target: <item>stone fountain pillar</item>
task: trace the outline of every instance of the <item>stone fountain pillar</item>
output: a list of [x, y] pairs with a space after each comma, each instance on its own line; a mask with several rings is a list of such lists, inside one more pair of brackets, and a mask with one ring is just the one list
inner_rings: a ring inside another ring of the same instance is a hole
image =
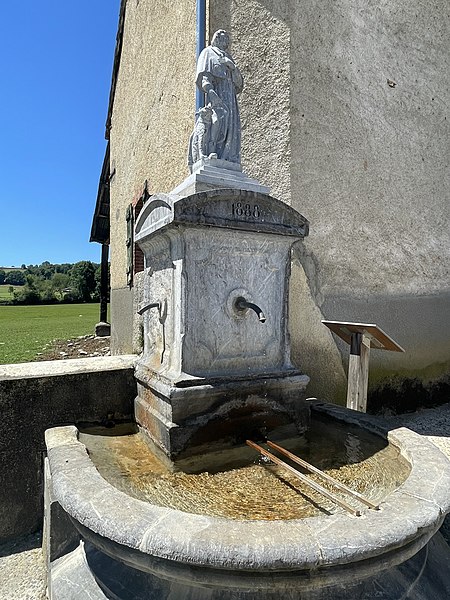
[[272, 438], [293, 435], [306, 426], [306, 414], [301, 401], [309, 378], [301, 373], [291, 364], [288, 328], [288, 293], [291, 248], [308, 234], [308, 222], [303, 216], [282, 202], [264, 193], [238, 189], [210, 189], [183, 197], [173, 194], [155, 194], [145, 204], [136, 223], [135, 240], [145, 254], [145, 269], [143, 293], [138, 309], [143, 318], [144, 351], [136, 372], [139, 393], [135, 403], [136, 421], [170, 459], [241, 441], [249, 436], [260, 437], [270, 432]]
[[138, 311], [143, 317], [144, 352], [137, 369], [138, 395], [135, 405], [135, 419], [170, 459], [208, 450], [270, 433], [272, 438], [295, 434], [306, 426], [306, 411], [301, 408], [302, 394], [309, 380], [291, 364], [288, 328], [288, 290], [291, 248], [308, 234], [308, 222], [302, 215], [280, 201], [268, 196], [269, 189], [243, 174], [240, 162], [241, 129], [237, 96], [243, 88], [243, 77], [229, 51], [230, 37], [226, 31], [219, 29], [197, 59], [196, 87], [204, 94], [206, 105], [196, 113], [197, 119], [189, 142], [188, 163], [191, 175], [169, 194], [154, 195], [145, 204], [136, 223], [135, 240], [145, 254], [144, 298], [138, 298]]

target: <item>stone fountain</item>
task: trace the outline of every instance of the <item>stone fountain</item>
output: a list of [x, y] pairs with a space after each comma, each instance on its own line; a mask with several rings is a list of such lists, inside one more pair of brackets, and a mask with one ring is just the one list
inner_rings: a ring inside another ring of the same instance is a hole
[[190, 141], [189, 160], [191, 175], [170, 194], [154, 194], [143, 207], [136, 224], [135, 239], [145, 255], [144, 285], [136, 304], [142, 319], [144, 349], [135, 369], [138, 388], [134, 414], [139, 434], [167, 468], [166, 479], [189, 459], [196, 458], [198, 471], [207, 454], [241, 449], [246, 439], [297, 440], [321, 414], [331, 423], [356, 423], [360, 429], [374, 431], [407, 467], [400, 482], [380, 496], [379, 510], [365, 510], [360, 518], [333, 509], [304, 519], [282, 518], [256, 520], [250, 510], [247, 517], [227, 518], [142, 499], [130, 488], [108, 482], [91, 459], [76, 427], [55, 428], [47, 432], [45, 537], [49, 569], [49, 600], [118, 599], [250, 599], [396, 598], [414, 585], [420, 599], [419, 585], [447, 585], [436, 576], [440, 561], [425, 568], [429, 554], [440, 557], [439, 540], [428, 543], [449, 509], [450, 464], [434, 445], [408, 430], [389, 431], [377, 420], [341, 408], [304, 400], [308, 378], [290, 363], [288, 294], [291, 249], [308, 234], [308, 222], [302, 215], [269, 194], [267, 188], [243, 174], [240, 165], [240, 126], [236, 95], [243, 86], [242, 76], [228, 51], [228, 35], [219, 31], [199, 59], [197, 85], [206, 93], [206, 107], [201, 110]]
[[263, 193], [233, 189], [218, 189], [195, 193], [185, 197], [157, 194], [146, 203], [136, 224], [136, 240], [144, 252], [146, 266], [143, 298], [139, 311], [143, 314], [144, 352], [136, 370], [139, 394], [136, 404], [136, 420], [170, 459], [255, 435], [259, 438], [270, 431], [272, 436], [286, 437], [288, 427], [293, 433], [306, 427], [308, 418], [301, 402], [309, 378], [294, 368], [290, 361], [287, 305], [291, 247], [307, 234], [309, 224], [301, 215], [281, 202]]

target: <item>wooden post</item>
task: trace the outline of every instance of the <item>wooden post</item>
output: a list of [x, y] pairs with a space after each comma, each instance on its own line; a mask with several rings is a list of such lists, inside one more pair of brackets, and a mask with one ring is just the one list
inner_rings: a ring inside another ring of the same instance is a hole
[[375, 324], [368, 324], [351, 322], [322, 320], [322, 323], [347, 343], [350, 347], [348, 375], [347, 408], [359, 411], [366, 412], [367, 406], [368, 380], [370, 348], [404, 353], [404, 349], [380, 328]]
[[348, 408], [362, 412], [366, 412], [367, 406], [367, 398], [370, 351], [370, 338], [359, 332], [354, 332], [351, 337], [350, 351], [348, 373], [347, 409]]
[[106, 244], [102, 244], [101, 265], [100, 290], [100, 322], [95, 325], [95, 335], [99, 337], [109, 336], [111, 332], [110, 324], [107, 322], [108, 290], [109, 285], [108, 280], [108, 260], [109, 246]]
[[100, 289], [100, 322], [107, 322], [107, 315], [108, 293], [108, 260], [109, 246], [105, 244], [102, 245], [101, 262]]

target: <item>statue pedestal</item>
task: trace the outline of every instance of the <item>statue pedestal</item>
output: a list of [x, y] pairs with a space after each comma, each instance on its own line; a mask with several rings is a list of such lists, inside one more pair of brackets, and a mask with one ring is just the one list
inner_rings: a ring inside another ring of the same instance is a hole
[[262, 185], [256, 180], [249, 177], [242, 172], [242, 168], [239, 164], [215, 158], [204, 158], [193, 165], [192, 172], [184, 181], [171, 192], [172, 194], [184, 197], [199, 192], [221, 188], [246, 190], [266, 194], [271, 190], [266, 186]]

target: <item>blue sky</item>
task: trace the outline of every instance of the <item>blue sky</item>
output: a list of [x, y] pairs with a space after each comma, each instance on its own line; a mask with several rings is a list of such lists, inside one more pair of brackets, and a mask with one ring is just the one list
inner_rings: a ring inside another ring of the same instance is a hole
[[0, 27], [0, 244], [0, 266], [36, 264], [46, 260], [54, 263], [73, 262], [80, 260], [100, 261], [100, 245], [88, 242], [100, 173], [106, 145], [104, 134], [120, 0], [22, 0], [3, 3]]

